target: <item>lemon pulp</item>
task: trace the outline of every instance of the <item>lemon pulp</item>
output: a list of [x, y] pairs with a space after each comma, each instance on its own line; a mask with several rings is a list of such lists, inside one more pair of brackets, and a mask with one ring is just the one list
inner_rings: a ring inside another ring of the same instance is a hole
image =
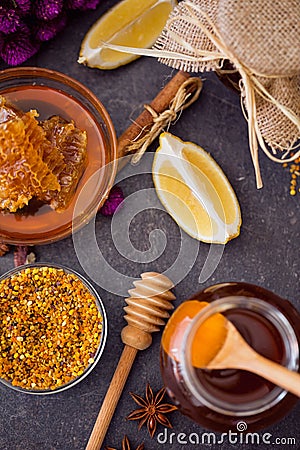
[[112, 69], [136, 59], [137, 55], [115, 51], [105, 47], [103, 43], [133, 47], [144, 48], [149, 48], [155, 41], [161, 32], [173, 7], [176, 3], [175, 0], [123, 0], [101, 17], [91, 28], [86, 35], [82, 43], [79, 60], [78, 61], [91, 67], [97, 67], [103, 69]]

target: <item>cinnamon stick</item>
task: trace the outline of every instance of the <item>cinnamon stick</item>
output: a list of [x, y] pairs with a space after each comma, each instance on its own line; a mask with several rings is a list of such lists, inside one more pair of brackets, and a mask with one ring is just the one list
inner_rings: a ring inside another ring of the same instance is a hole
[[[142, 136], [147, 133], [147, 132], [153, 123], [153, 117], [149, 111], [145, 109], [126, 130], [118, 139], [118, 158], [121, 158], [129, 153], [128, 147], [138, 136]], [[158, 94], [150, 104], [151, 108], [158, 114], [159, 114], [168, 109], [171, 102], [174, 98], [181, 85], [189, 78], [189, 74], [180, 70]]]

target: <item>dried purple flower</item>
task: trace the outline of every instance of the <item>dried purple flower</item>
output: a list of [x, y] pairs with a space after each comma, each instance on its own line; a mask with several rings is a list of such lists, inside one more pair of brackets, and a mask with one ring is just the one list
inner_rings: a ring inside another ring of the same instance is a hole
[[101, 0], [89, 0], [85, 1], [83, 6], [79, 9], [83, 10], [96, 9], [96, 8], [98, 5], [100, 1]]
[[101, 0], [67, 0], [66, 6], [70, 9], [77, 9], [82, 10], [95, 9], [98, 5], [100, 1]]
[[79, 10], [95, 9], [101, 0], [12, 0], [0, 1], [0, 56], [7, 64], [15, 66], [21, 64], [35, 54], [39, 49], [42, 42], [50, 40], [65, 27], [67, 20], [66, 13], [68, 9]]
[[31, 0], [14, 0], [14, 2], [16, 5], [19, 11], [24, 15], [29, 13], [31, 9], [32, 4]]
[[124, 199], [124, 195], [121, 188], [117, 186], [114, 186], [111, 190], [109, 196], [103, 205], [100, 210], [100, 213], [105, 216], [112, 216], [115, 212]]
[[85, 6], [86, 0], [67, 0], [66, 3], [66, 7], [69, 9], [80, 9]]
[[46, 22], [42, 21], [37, 24], [37, 30], [35, 34], [35, 37], [37, 40], [42, 42], [51, 40], [51, 39], [65, 27], [67, 22], [67, 18], [65, 14], [63, 14], [51, 21]]
[[41, 20], [45, 20], [46, 21], [55, 19], [62, 12], [63, 6], [63, 0], [37, 0], [35, 6], [35, 13], [37, 18]]
[[1, 6], [0, 7], [0, 31], [5, 34], [13, 33], [17, 30], [20, 25], [20, 18], [16, 11], [13, 9], [8, 9]]
[[26, 263], [26, 261], [28, 253], [28, 247], [26, 246], [19, 245], [15, 247], [14, 254], [14, 266], [17, 267]]
[[13, 66], [21, 64], [36, 53], [39, 50], [40, 44], [36, 42], [31, 42], [30, 31], [26, 25], [22, 25], [16, 32], [6, 35], [2, 34], [0, 37], [0, 55], [4, 61], [8, 64]]

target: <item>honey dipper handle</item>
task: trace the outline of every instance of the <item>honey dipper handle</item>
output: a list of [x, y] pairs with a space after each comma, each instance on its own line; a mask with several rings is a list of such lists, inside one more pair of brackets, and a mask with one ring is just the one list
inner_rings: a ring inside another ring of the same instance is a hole
[[115, 410], [134, 361], [138, 350], [132, 347], [125, 345], [125, 346], [116, 369], [105, 397], [87, 445], [85, 450], [100, 450], [102, 444], [109, 426]]

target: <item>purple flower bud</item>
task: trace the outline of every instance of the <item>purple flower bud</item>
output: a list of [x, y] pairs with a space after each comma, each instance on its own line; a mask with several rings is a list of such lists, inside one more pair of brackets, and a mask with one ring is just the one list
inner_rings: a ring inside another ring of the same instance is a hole
[[5, 34], [14, 33], [20, 25], [20, 18], [16, 11], [12, 9], [8, 9], [1, 6], [0, 7], [0, 31]]
[[21, 64], [36, 53], [40, 47], [40, 43], [34, 43], [31, 41], [29, 28], [25, 25], [22, 25], [16, 32], [6, 35], [2, 34], [0, 40], [0, 55], [7, 64], [14, 66]]
[[35, 13], [37, 18], [41, 20], [45, 20], [46, 21], [55, 19], [61, 12], [63, 7], [63, 0], [37, 0], [36, 2], [35, 9]]
[[100, 213], [105, 216], [112, 216], [115, 212], [124, 199], [124, 195], [121, 188], [117, 186], [114, 186], [111, 190], [108, 198], [107, 199], [104, 203], [100, 210]]
[[14, 0], [14, 2], [16, 5], [18, 10], [24, 15], [30, 12], [32, 4], [31, 0]]
[[35, 35], [35, 37], [37, 40], [42, 42], [51, 40], [51, 39], [65, 27], [67, 22], [67, 18], [65, 14], [63, 14], [51, 21], [46, 22], [42, 21], [38, 23], [37, 28]]

